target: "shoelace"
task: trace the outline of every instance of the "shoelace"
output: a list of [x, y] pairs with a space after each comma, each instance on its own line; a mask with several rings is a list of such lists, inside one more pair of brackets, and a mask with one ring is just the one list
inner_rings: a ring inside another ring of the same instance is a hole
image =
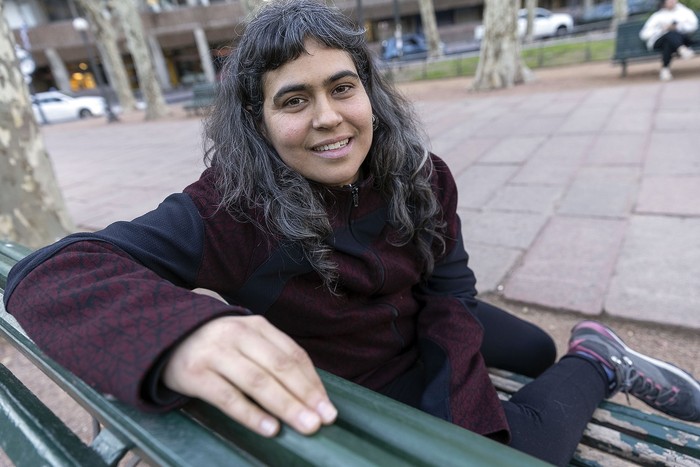
[[614, 356], [610, 358], [616, 369], [619, 391], [624, 392], [629, 405], [630, 403], [629, 396], [630, 394], [656, 407], [663, 407], [671, 405], [675, 403], [678, 392], [677, 388], [664, 388], [656, 385], [650, 378], [646, 378], [644, 374], [637, 371], [633, 363], [628, 357], [624, 356], [620, 359]]

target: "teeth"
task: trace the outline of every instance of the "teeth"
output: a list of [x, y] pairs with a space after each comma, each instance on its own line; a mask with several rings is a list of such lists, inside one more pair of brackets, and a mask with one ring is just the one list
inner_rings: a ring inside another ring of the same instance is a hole
[[331, 150], [338, 149], [347, 145], [350, 139], [346, 139], [341, 141], [331, 144], [320, 146], [314, 148], [315, 151], [326, 151]]

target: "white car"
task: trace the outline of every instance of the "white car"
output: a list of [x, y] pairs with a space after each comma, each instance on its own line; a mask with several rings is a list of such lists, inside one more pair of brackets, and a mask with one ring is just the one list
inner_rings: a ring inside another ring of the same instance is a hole
[[49, 123], [86, 118], [94, 116], [101, 116], [105, 114], [105, 101], [102, 97], [92, 96], [80, 96], [74, 97], [58, 91], [40, 92], [32, 96], [34, 116], [39, 123], [43, 123], [41, 112]]
[[[536, 8], [533, 27], [533, 38], [538, 39], [542, 38], [559, 36], [573, 32], [574, 22], [571, 15], [563, 13], [555, 13], [543, 8]], [[518, 34], [521, 39], [525, 36], [527, 21], [527, 9], [520, 9], [518, 13], [518, 18], [517, 22], [518, 28]], [[483, 25], [478, 25], [475, 30], [474, 36], [477, 41], [482, 41], [484, 34], [484, 29]]]

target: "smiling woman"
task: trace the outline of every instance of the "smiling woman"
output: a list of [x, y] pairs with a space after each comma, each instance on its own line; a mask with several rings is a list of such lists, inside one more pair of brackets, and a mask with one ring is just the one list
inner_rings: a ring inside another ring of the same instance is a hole
[[[409, 103], [384, 80], [364, 39], [364, 33], [338, 10], [316, 0], [274, 0], [265, 3], [250, 23], [224, 67], [216, 101], [205, 128], [208, 168], [198, 180], [135, 221], [115, 223], [100, 232], [75, 234], [33, 254], [13, 268], [4, 295], [6, 307], [45, 352], [102, 391], [142, 408], [165, 410], [184, 404], [188, 398], [201, 398], [260, 435], [275, 436], [284, 422], [305, 435], [335, 422], [337, 412], [314, 367], [321, 368], [459, 426], [554, 463], [567, 465], [595, 408], [605, 398], [622, 390], [669, 414], [689, 420], [700, 420], [700, 385], [686, 372], [630, 350], [608, 327], [589, 321], [575, 326], [568, 354], [554, 365], [554, 343], [543, 330], [479, 300], [462, 238], [455, 180], [445, 163], [427, 150]], [[500, 401], [486, 371], [487, 365], [537, 377], [506, 401]], [[196, 288], [216, 292], [223, 300], [195, 292]]]

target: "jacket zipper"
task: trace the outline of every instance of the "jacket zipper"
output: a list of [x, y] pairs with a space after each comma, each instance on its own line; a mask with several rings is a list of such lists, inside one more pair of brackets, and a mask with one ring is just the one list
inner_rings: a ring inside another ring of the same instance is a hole
[[359, 189], [356, 185], [352, 184], [350, 185], [351, 189], [353, 206], [356, 208], [359, 207]]

